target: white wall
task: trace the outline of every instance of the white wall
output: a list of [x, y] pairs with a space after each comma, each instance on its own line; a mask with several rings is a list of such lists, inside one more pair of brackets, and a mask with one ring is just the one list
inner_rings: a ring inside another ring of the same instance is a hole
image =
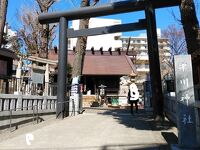
[[[93, 36], [88, 37], [87, 44], [87, 48], [85, 49], [90, 50], [92, 46], [93, 48], [94, 46], [94, 50], [99, 50], [102, 46], [103, 48], [103, 50], [108, 50], [111, 46], [113, 50], [118, 47], [122, 47], [122, 42], [119, 38], [119, 40], [115, 40], [114, 36], [120, 36], [123, 34], [119, 33], [115, 33], [113, 34], [107, 34], [103, 35]], [[99, 27], [108, 26], [114, 25], [121, 24], [121, 20], [110, 19], [102, 18], [91, 18], [89, 22], [89, 28]], [[74, 30], [78, 30], [79, 26], [79, 20], [76, 20], [72, 21], [72, 28], [74, 28]], [[70, 39], [71, 43], [69, 46], [70, 49], [72, 49], [76, 44], [77, 39], [75, 37], [74, 39]]]

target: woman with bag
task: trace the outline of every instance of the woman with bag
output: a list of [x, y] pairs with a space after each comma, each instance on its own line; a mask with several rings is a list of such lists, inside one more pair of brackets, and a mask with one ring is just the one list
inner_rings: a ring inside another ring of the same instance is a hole
[[130, 84], [129, 88], [128, 97], [128, 101], [131, 105], [131, 114], [133, 114], [133, 103], [134, 103], [136, 108], [136, 112], [138, 112], [138, 108], [139, 94], [138, 89], [135, 83], [131, 83], [133, 84]]

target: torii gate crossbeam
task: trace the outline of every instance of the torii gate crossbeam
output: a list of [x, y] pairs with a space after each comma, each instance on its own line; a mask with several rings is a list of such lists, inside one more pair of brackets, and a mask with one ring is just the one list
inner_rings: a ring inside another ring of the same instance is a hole
[[128, 0], [130, 1], [126, 0], [128, 1], [124, 1], [112, 3], [105, 5], [100, 6], [84, 7], [77, 9], [76, 9], [69, 11], [60, 12], [46, 13], [40, 14], [38, 18], [40, 23], [42, 24], [49, 23], [54, 23], [59, 22], [60, 17], [64, 17], [67, 18], [68, 21], [71, 20], [87, 18], [102, 16], [129, 12], [133, 12], [145, 10], [146, 6], [150, 4], [152, 5], [154, 9], [159, 8], [175, 6], [179, 5], [181, 0]]
[[[159, 55], [158, 50], [158, 45], [156, 29], [155, 8], [160, 8], [179, 5], [181, 0], [134, 0], [129, 1], [124, 1], [110, 4], [102, 6], [89, 7], [81, 8], [75, 10], [63, 12], [48, 13], [39, 15], [39, 21], [41, 24], [50, 23], [54, 23], [59, 22], [60, 31], [59, 32], [59, 51], [58, 74], [58, 79], [57, 100], [58, 98], [57, 107], [57, 118], [64, 118], [65, 108], [66, 108], [64, 102], [66, 98], [66, 76], [67, 54], [68, 42], [67, 38], [74, 35], [78, 36], [82, 34], [87, 35], [94, 35], [90, 31], [98, 33], [99, 31], [102, 32], [106, 27], [102, 28], [98, 31], [98, 29], [89, 29], [82, 31], [72, 31], [70, 35], [69, 30], [67, 30], [69, 20], [88, 18], [107, 15], [122, 13], [134, 11], [141, 11], [141, 10], [145, 11], [147, 21], [145, 26], [147, 30], [148, 42], [149, 61], [150, 67], [151, 85], [153, 93], [152, 92], [153, 98], [153, 102], [154, 112], [155, 116], [162, 116], [163, 110], [163, 99], [161, 82], [160, 71]], [[119, 24], [116, 32], [123, 31]], [[138, 29], [143, 28], [143, 24], [139, 24]], [[108, 33], [112, 30], [107, 30]], [[106, 32], [101, 34], [107, 34]]]

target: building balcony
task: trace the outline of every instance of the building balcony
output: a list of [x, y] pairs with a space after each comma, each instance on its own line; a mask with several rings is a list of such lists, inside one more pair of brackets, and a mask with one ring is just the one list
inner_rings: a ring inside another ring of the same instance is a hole
[[145, 79], [138, 79], [137, 81], [136, 79], [136, 84], [140, 84], [139, 83], [141, 84], [147, 80]]
[[149, 68], [137, 68], [136, 70], [139, 72], [149, 72]]
[[136, 60], [149, 60], [149, 59], [148, 55], [137, 55], [136, 58]]

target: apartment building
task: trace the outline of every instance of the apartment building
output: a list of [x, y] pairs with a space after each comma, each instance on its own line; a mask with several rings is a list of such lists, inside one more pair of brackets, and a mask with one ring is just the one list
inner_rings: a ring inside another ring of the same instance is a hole
[[[149, 65], [148, 48], [147, 37], [143, 35], [144, 36], [132, 37], [127, 37], [123, 36], [120, 38], [122, 42], [122, 48], [125, 52], [127, 50], [128, 44], [129, 46], [129, 52], [132, 51], [133, 51], [136, 53], [136, 57], [133, 59], [131, 60], [133, 61], [137, 71], [137, 78], [136, 82], [140, 90], [143, 90], [143, 82], [147, 80], [151, 80], [149, 78]], [[163, 61], [166, 59], [169, 59], [170, 55], [169, 50], [170, 52], [169, 42], [167, 38], [161, 38], [161, 34], [160, 30], [157, 30], [158, 34], [158, 42], [160, 58], [162, 58], [160, 61], [162, 67], [165, 65]]]

